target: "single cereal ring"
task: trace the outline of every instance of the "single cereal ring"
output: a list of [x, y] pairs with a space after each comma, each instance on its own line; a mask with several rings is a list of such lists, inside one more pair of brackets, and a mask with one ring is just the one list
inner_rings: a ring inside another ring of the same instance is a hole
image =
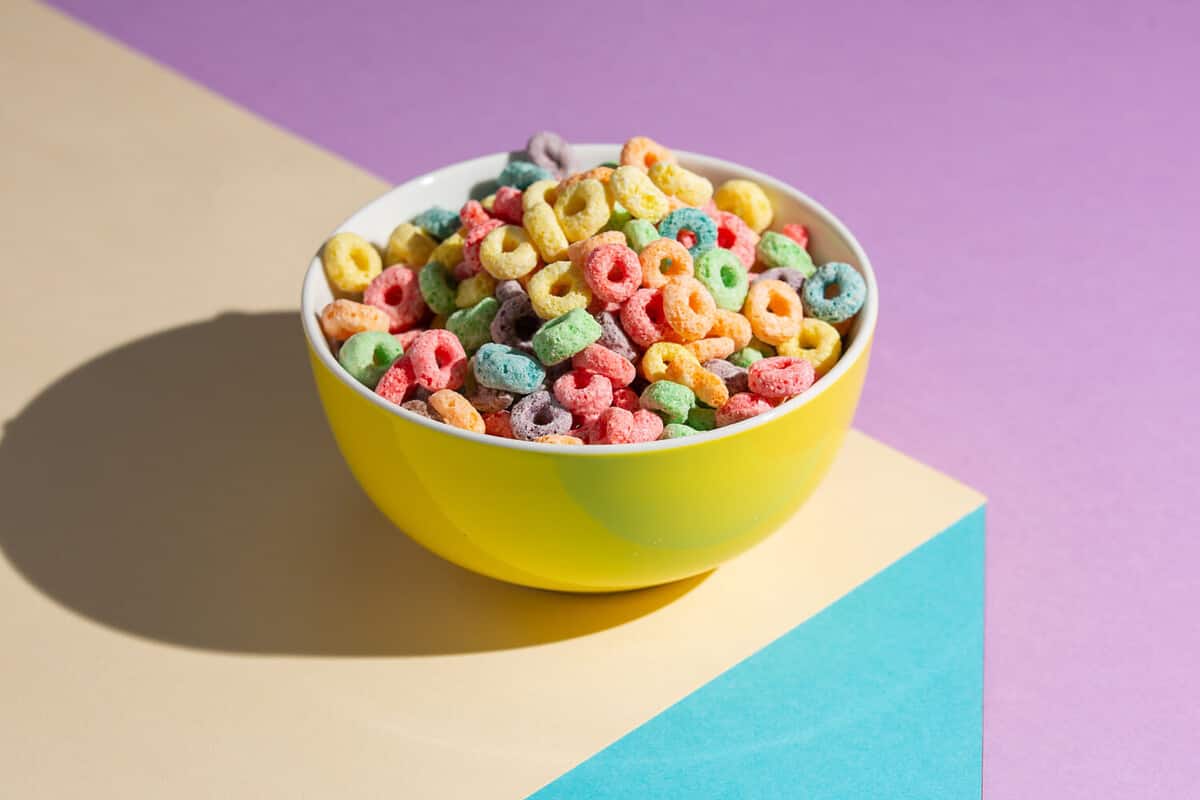
[[498, 281], [495, 286], [494, 294], [502, 303], [515, 296], [526, 296], [527, 294], [524, 288], [519, 281], [515, 280]]
[[620, 315], [621, 324], [628, 337], [640, 347], [644, 348], [676, 336], [666, 318], [663, 305], [663, 293], [661, 288], [643, 288], [634, 293], [621, 308]]
[[695, 435], [698, 431], [685, 424], [668, 423], [664, 426], [663, 433], [660, 438], [665, 440]]
[[749, 321], [741, 314], [735, 311], [731, 311], [718, 307], [713, 326], [707, 334], [708, 338], [719, 337], [728, 338], [732, 340], [735, 351], [748, 345], [753, 335]]
[[454, 268], [463, 261], [463, 251], [464, 237], [456, 232], [445, 239], [430, 253], [428, 261], [438, 261], [448, 268]]
[[714, 408], [720, 408], [729, 400], [729, 394], [724, 382], [720, 377], [696, 363], [680, 360], [676, 360], [667, 365], [666, 379], [685, 385], [692, 390], [700, 401]]
[[660, 162], [675, 163], [677, 160], [674, 154], [667, 148], [648, 137], [642, 136], [635, 136], [625, 142], [620, 153], [620, 165], [634, 166], [647, 171], [655, 164]]
[[484, 270], [498, 280], [513, 279], [519, 278], [534, 270], [538, 263], [538, 254], [524, 229], [514, 225], [504, 225], [493, 230], [484, 237], [479, 249], [479, 258]]
[[469, 402], [466, 398], [454, 391], [447, 389], [442, 389], [431, 394], [427, 402], [430, 408], [441, 416], [444, 422], [454, 427], [479, 433], [486, 433], [486, 428], [482, 416]]
[[387, 268], [379, 273], [366, 288], [364, 295], [364, 303], [380, 309], [388, 315], [390, 332], [395, 333], [414, 328], [426, 315], [425, 303], [416, 273], [401, 264]]
[[721, 248], [714, 248], [701, 254], [695, 261], [695, 277], [709, 292], [718, 307], [735, 312], [742, 308], [749, 288], [749, 277], [743, 264], [734, 252]]
[[697, 431], [709, 431], [716, 428], [716, 419], [715, 421], [716, 410], [711, 408], [698, 407], [692, 409], [688, 414], [687, 425]]
[[736, 214], [754, 231], [761, 234], [770, 224], [773, 218], [773, 208], [763, 189], [756, 183], [743, 179], [732, 179], [722, 184], [713, 195], [713, 200], [718, 209]]
[[482, 270], [480, 255], [483, 241], [493, 231], [503, 226], [501, 220], [489, 219], [470, 228], [464, 238], [462, 255], [464, 260], [455, 268], [455, 277], [461, 280], [468, 278]]
[[418, 282], [420, 294], [423, 300], [435, 314], [449, 315], [457, 307], [455, 301], [456, 292], [455, 283], [451, 272], [445, 265], [438, 261], [428, 261], [420, 270], [418, 274]]
[[637, 358], [637, 352], [629, 338], [612, 312], [605, 311], [593, 315], [601, 327], [602, 332], [598, 343], [622, 357], [632, 362]]
[[690, 276], [673, 276], [663, 288], [663, 309], [666, 320], [682, 341], [693, 341], [704, 337], [711, 328], [715, 320], [716, 305], [713, 297], [700, 281]]
[[536, 205], [547, 205], [552, 206], [557, 198], [559, 182], [553, 179], [536, 181], [522, 192], [522, 203], [523, 209], [526, 213]]
[[486, 272], [480, 271], [475, 275], [460, 282], [454, 295], [454, 305], [459, 308], [467, 308], [476, 304], [481, 300], [492, 295], [496, 291], [497, 281]]
[[804, 318], [800, 332], [797, 336], [779, 345], [777, 349], [779, 355], [802, 358], [813, 364], [816, 378], [821, 377], [830, 371], [840, 358], [842, 350], [841, 338], [836, 329], [828, 323], [814, 317]]
[[322, 250], [322, 263], [328, 280], [335, 291], [350, 294], [357, 294], [363, 292], [374, 278], [381, 273], [382, 265], [380, 255], [370, 243], [359, 235], [347, 231], [335, 235], [327, 241]]
[[815, 269], [811, 258], [805, 249], [790, 238], [774, 231], [768, 231], [762, 235], [756, 249], [757, 260], [769, 268], [787, 267], [798, 270], [806, 277], [810, 276]]
[[542, 320], [535, 311], [529, 297], [523, 293], [504, 300], [490, 327], [491, 341], [532, 353], [532, 338], [542, 324]]
[[533, 276], [528, 283], [527, 290], [535, 312], [543, 319], [549, 320], [561, 316], [574, 309], [586, 309], [592, 300], [592, 293], [581, 270], [576, 267], [569, 261], [560, 261], [547, 265]]
[[867, 288], [864, 279], [851, 265], [841, 262], [830, 262], [819, 267], [806, 281], [804, 288], [804, 305], [812, 316], [834, 325], [850, 319], [860, 311], [866, 299]]
[[728, 402], [716, 411], [715, 420], [717, 427], [723, 427], [746, 420], [770, 410], [773, 406], [764, 398], [749, 392], [737, 393], [729, 398]]
[[493, 212], [496, 217], [507, 223], [515, 225], [521, 225], [523, 221], [524, 210], [521, 190], [511, 186], [502, 186], [497, 191], [493, 203]]
[[692, 276], [694, 271], [694, 262], [691, 254], [684, 245], [673, 239], [667, 238], [658, 238], [647, 245], [641, 250], [638, 256], [641, 266], [643, 287], [654, 289], [665, 286], [669, 279], [676, 276]]
[[632, 413], [633, 419], [633, 442], [640, 443], [655, 441], [659, 439], [664, 429], [664, 423], [659, 415], [649, 410], [639, 408]]
[[528, 395], [516, 402], [510, 413], [510, 423], [515, 437], [530, 442], [546, 435], [565, 435], [571, 428], [573, 421], [570, 412], [555, 403], [549, 392], [543, 390]]
[[465, 351], [471, 353], [490, 340], [490, 327], [500, 308], [500, 302], [491, 296], [482, 299], [472, 307], [457, 310], [448, 316], [446, 323], [446, 330], [455, 335], [460, 341]]
[[728, 337], [710, 337], [686, 343], [685, 346], [694, 353], [699, 361], [704, 362], [715, 359], [725, 359], [735, 351], [734, 341]]
[[606, 195], [604, 185], [593, 179], [585, 179], [573, 184], [560, 186], [559, 193], [553, 208], [562, 231], [570, 243], [584, 240], [600, 231], [608, 221], [611, 210]]
[[747, 368], [752, 364], [765, 357], [763, 353], [756, 349], [751, 347], [747, 347], [737, 351], [727, 358], [728, 361], [738, 367]]
[[628, 386], [636, 377], [636, 369], [631, 362], [617, 353], [598, 343], [589, 345], [578, 353], [573, 356], [571, 364], [577, 370], [586, 370], [604, 376], [616, 387]]
[[802, 224], [796, 223], [790, 223], [783, 226], [781, 230], [783, 234], [797, 243], [803, 248], [807, 249], [809, 238], [808, 230]]
[[803, 317], [803, 309], [798, 295], [792, 287], [779, 280], [760, 280], [751, 285], [743, 311], [756, 337], [766, 343], [776, 345], [795, 337], [799, 332]]
[[410, 362], [416, 384], [432, 391], [444, 389], [456, 389], [462, 386], [467, 373], [468, 365], [466, 354], [459, 339], [451, 332], [440, 329], [431, 329], [415, 339], [405, 356], [405, 360]]
[[375, 385], [375, 394], [398, 405], [402, 404], [415, 386], [415, 378], [410, 359], [405, 356], [396, 360]]
[[735, 254], [746, 270], [750, 270], [754, 265], [756, 258], [756, 247], [761, 238], [740, 217], [729, 212], [715, 210], [708, 215], [715, 221], [717, 228], [717, 247], [729, 250]]
[[619, 408], [632, 412], [637, 410], [639, 406], [639, 399], [637, 394], [629, 387], [621, 387], [619, 388], [614, 388], [613, 397], [613, 406]]
[[477, 385], [470, 393], [466, 394], [468, 400], [481, 414], [486, 415], [508, 409], [515, 399], [512, 393], [485, 386]]
[[533, 335], [532, 344], [534, 352], [544, 365], [555, 365], [570, 358], [600, 337], [601, 331], [600, 324], [582, 308], [576, 308], [546, 323]]
[[476, 200], [469, 200], [460, 210], [459, 215], [462, 225], [468, 229], [488, 221], [493, 217], [485, 210], [480, 202]]
[[592, 444], [620, 444], [633, 443], [635, 439], [633, 412], [622, 407], [614, 406], [606, 410], [595, 422], [592, 427], [590, 440]]
[[365, 331], [352, 335], [340, 348], [337, 358], [342, 367], [357, 381], [373, 389], [398, 357], [403, 356], [403, 349], [393, 336], [383, 331]]
[[412, 223], [426, 232], [429, 236], [438, 241], [444, 240], [453, 234], [460, 227], [461, 221], [458, 214], [447, 209], [434, 206], [422, 212], [412, 219]]
[[[637, 253], [623, 244], [604, 244], [592, 250], [586, 258], [583, 275], [592, 292], [594, 297], [608, 303], [621, 303], [633, 295], [641, 286], [643, 279], [642, 267]], [[624, 234], [616, 231], [616, 235], [624, 239]]]
[[550, 131], [541, 131], [532, 135], [526, 144], [526, 152], [529, 156], [531, 162], [549, 172], [556, 177], [561, 178], [571, 173], [574, 168], [574, 155], [571, 147], [563, 137]]
[[575, 436], [563, 434], [549, 434], [533, 440], [537, 443], [567, 445], [584, 445], [583, 439]]
[[704, 368], [721, 378], [725, 385], [728, 392], [731, 396], [738, 393], [748, 391], [748, 372], [745, 368], [737, 366], [726, 360], [714, 359], [703, 362]]
[[426, 263], [430, 254], [437, 247], [437, 242], [417, 226], [410, 223], [402, 223], [394, 229], [389, 238], [385, 256], [385, 266], [403, 264], [413, 268], [418, 268]]
[[779, 280], [789, 285], [796, 291], [798, 295], [802, 295], [805, 275], [801, 270], [788, 267], [776, 267], [752, 275], [752, 283], [761, 280]]
[[497, 179], [499, 186], [512, 186], [519, 190], [523, 190], [537, 181], [549, 179], [553, 177], [549, 171], [529, 161], [515, 160], [505, 165]]
[[645, 171], [633, 166], [622, 166], [615, 170], [610, 179], [610, 185], [616, 200], [636, 218], [656, 222], [666, 216], [670, 211], [670, 205], [667, 196], [650, 180]]
[[585, 172], [577, 173], [566, 178], [558, 186], [558, 191], [559, 195], [569, 187], [574, 185], [584, 180], [592, 179], [606, 185], [609, 183], [615, 167], [607, 165], [601, 165]]
[[546, 377], [546, 371], [535, 359], [523, 352], [507, 345], [492, 343], [484, 343], [474, 357], [473, 369], [476, 380], [480, 386], [521, 395], [529, 394], [542, 388]]
[[[671, 212], [658, 224], [658, 231], [664, 238], [677, 240], [686, 245], [693, 258], [714, 247], [717, 241], [717, 224], [707, 215], [698, 209], [686, 207]], [[695, 238], [691, 244], [687, 244], [683, 237], [686, 233]]]
[[554, 396], [559, 404], [574, 414], [586, 417], [596, 417], [612, 405], [613, 395], [613, 383], [603, 375], [585, 370], [574, 369], [556, 380], [553, 385]]
[[629, 246], [639, 253], [652, 242], [661, 238], [655, 225], [649, 221], [634, 218], [626, 222], [622, 229], [626, 237]]
[[514, 440], [515, 436], [512, 431], [510, 419], [510, 412], [506, 410], [484, 415], [485, 430], [486, 434]]
[[669, 342], [658, 342], [649, 346], [642, 358], [641, 365], [641, 372], [647, 381], [655, 381], [666, 380], [669, 366], [677, 361], [699, 368], [700, 364], [694, 353], [681, 344]]
[[696, 396], [692, 390], [681, 384], [665, 380], [652, 382], [643, 392], [639, 401], [641, 407], [659, 414], [665, 423], [682, 423], [686, 421], [689, 410], [696, 405]]
[[387, 332], [390, 326], [390, 317], [382, 310], [372, 306], [345, 299], [337, 299], [323, 308], [318, 319], [324, 334], [335, 341], [343, 341], [358, 333], [366, 331], [382, 331]]
[[438, 422], [444, 422], [440, 415], [429, 407], [427, 401], [423, 399], [411, 399], [400, 404], [400, 407], [415, 414], [432, 420]]
[[544, 261], [549, 262], [564, 260], [568, 254], [568, 240], [559, 223], [554, 211], [550, 206], [542, 203], [525, 210], [523, 218], [524, 227], [538, 252]]
[[649, 167], [649, 178], [662, 192], [675, 198], [688, 206], [702, 206], [712, 198], [713, 186], [709, 180], [674, 163], [659, 161]]
[[803, 358], [777, 356], [760, 360], [751, 365], [748, 371], [748, 387], [750, 391], [769, 400], [783, 399], [798, 395], [810, 387], [815, 379], [813, 364]]

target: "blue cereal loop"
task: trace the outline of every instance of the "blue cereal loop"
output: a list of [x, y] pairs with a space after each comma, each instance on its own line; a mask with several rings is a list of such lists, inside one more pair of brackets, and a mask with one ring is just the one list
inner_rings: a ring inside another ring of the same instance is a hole
[[553, 175], [548, 171], [533, 163], [526, 161], [510, 161], [502, 170], [497, 179], [497, 183], [501, 186], [512, 186], [522, 191], [535, 182], [541, 180], [553, 179]]
[[686, 207], [671, 212], [659, 223], [658, 230], [661, 237], [676, 240], [680, 231], [689, 230], [695, 234], [696, 241], [689, 251], [694, 258], [715, 247], [717, 240], [717, 225], [708, 215], [696, 208]]
[[529, 394], [541, 388], [546, 378], [546, 371], [534, 358], [514, 348], [505, 345], [493, 343], [484, 343], [474, 356], [474, 371], [477, 382], [481, 386], [521, 395]]
[[[804, 304], [810, 315], [827, 323], [836, 324], [849, 319], [859, 312], [866, 298], [866, 284], [863, 278], [851, 265], [841, 262], [830, 262], [818, 268], [805, 282], [803, 288], [803, 298]], [[838, 292], [832, 297], [826, 297], [827, 286], [835, 286]]]
[[413, 217], [412, 224], [422, 229], [436, 240], [441, 241], [453, 235], [461, 226], [461, 221], [458, 213], [439, 207], [432, 207]]

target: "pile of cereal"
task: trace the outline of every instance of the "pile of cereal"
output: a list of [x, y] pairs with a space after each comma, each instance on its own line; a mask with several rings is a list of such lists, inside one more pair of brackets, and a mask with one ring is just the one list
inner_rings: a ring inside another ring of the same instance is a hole
[[839, 360], [844, 335], [865, 301], [866, 282], [846, 263], [813, 264], [805, 227], [791, 223], [769, 232], [775, 212], [762, 188], [749, 180], [731, 179], [714, 190], [709, 180], [678, 165], [672, 152], [645, 136], [626, 141], [619, 162], [575, 173], [571, 148], [561, 137], [545, 131], [530, 138], [524, 160], [512, 160], [499, 174], [495, 193], [455, 211], [433, 207], [393, 230], [383, 256], [373, 245], [354, 233], [338, 233], [323, 246], [322, 262], [337, 299], [321, 311], [320, 323], [348, 374], [403, 409], [459, 428], [510, 438], [554, 444], [618, 444], [684, 437], [747, 420], [805, 392]]

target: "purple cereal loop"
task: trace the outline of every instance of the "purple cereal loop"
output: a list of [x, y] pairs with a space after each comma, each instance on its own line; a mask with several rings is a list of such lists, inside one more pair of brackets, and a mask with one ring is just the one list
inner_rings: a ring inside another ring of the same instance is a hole
[[594, 319], [601, 325], [601, 335], [598, 343], [630, 361], [636, 361], [638, 354], [614, 315], [606, 311], [595, 314]]
[[411, 412], [435, 421], [439, 422], [443, 421], [442, 417], [423, 400], [412, 399], [401, 404], [401, 408], [405, 409]]
[[490, 325], [490, 333], [493, 342], [510, 346], [528, 352], [532, 352], [532, 337], [542, 325], [542, 321], [537, 315], [528, 296], [523, 294], [511, 297], [503, 303]]
[[518, 401], [512, 408], [509, 419], [514, 435], [519, 439], [531, 441], [545, 435], [564, 434], [571, 429], [573, 422], [572, 414], [554, 402], [552, 397], [548, 391], [542, 390], [526, 396]]
[[426, 402], [432, 393], [432, 392], [424, 387], [416, 386], [410, 391], [410, 400], [417, 401]]
[[512, 297], [528, 295], [519, 281], [513, 280], [505, 280], [498, 283], [494, 292], [495, 296], [502, 304]]
[[512, 394], [489, 387], [480, 385], [466, 399], [482, 414], [490, 414], [509, 408], [514, 399]]
[[572, 148], [566, 140], [558, 134], [548, 131], [542, 131], [532, 135], [528, 141], [526, 148], [530, 161], [552, 173], [555, 177], [561, 179], [574, 172], [574, 160]]
[[790, 267], [775, 267], [756, 274], [751, 274], [752, 283], [761, 280], [779, 280], [790, 286], [800, 295], [805, 279], [802, 270]]
[[719, 359], [713, 359], [703, 363], [703, 367], [721, 378], [731, 396], [739, 393], [748, 391], [748, 371], [728, 361]]

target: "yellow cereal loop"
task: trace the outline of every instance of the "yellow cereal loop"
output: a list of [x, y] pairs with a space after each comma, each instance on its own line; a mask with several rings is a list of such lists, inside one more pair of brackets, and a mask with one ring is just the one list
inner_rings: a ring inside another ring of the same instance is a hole
[[540, 318], [548, 320], [553, 319], [577, 308], [587, 308], [592, 299], [592, 293], [585, 281], [582, 271], [569, 261], [559, 261], [547, 265], [529, 280], [527, 290], [534, 311]]
[[666, 379], [668, 367], [673, 363], [678, 362], [700, 368], [700, 363], [693, 352], [682, 344], [669, 342], [658, 342], [651, 345], [646, 351], [642, 358], [641, 367], [642, 374], [647, 380], [652, 382]]
[[532, 271], [538, 264], [538, 254], [525, 230], [521, 227], [510, 225], [502, 225], [488, 233], [480, 245], [479, 258], [483, 267], [490, 275], [498, 280], [516, 279]]
[[432, 252], [437, 246], [437, 242], [420, 228], [410, 223], [402, 223], [394, 229], [389, 239], [385, 255], [385, 266], [401, 264], [416, 268], [424, 265]]
[[534, 205], [543, 204], [553, 206], [557, 198], [559, 182], [555, 180], [548, 179], [536, 181], [526, 188], [522, 194], [522, 204], [524, 211], [528, 212]]
[[458, 285], [455, 297], [455, 305], [459, 308], [468, 308], [473, 306], [481, 300], [492, 295], [498, 282], [485, 271], [480, 271], [473, 276], [462, 281]]
[[842, 349], [841, 339], [836, 329], [825, 321], [810, 317], [803, 320], [800, 332], [797, 336], [780, 344], [777, 348], [778, 355], [803, 358], [813, 365], [816, 376], [820, 377], [827, 373], [839, 360]]
[[667, 366], [665, 379], [681, 384], [690, 388], [699, 400], [715, 409], [725, 405], [729, 399], [729, 393], [724, 381], [717, 375], [699, 365], [694, 365], [684, 361], [674, 361]]
[[357, 234], [345, 232], [336, 235], [326, 242], [322, 254], [322, 261], [328, 280], [335, 290], [349, 294], [361, 293], [382, 270], [382, 265], [379, 253], [370, 243]]
[[654, 184], [643, 170], [633, 166], [623, 166], [615, 169], [609, 182], [618, 202], [636, 218], [656, 222], [662, 219], [669, 211], [670, 204], [666, 195]]
[[648, 173], [652, 182], [666, 194], [677, 198], [685, 204], [693, 206], [702, 206], [712, 198], [713, 186], [709, 180], [676, 164], [660, 161], [651, 166]]
[[611, 210], [606, 197], [604, 186], [599, 181], [589, 178], [565, 187], [561, 187], [554, 206], [554, 211], [568, 242], [577, 242], [594, 235], [607, 223]]
[[722, 184], [713, 195], [713, 200], [718, 209], [732, 213], [739, 217], [757, 233], [761, 233], [770, 225], [773, 218], [773, 208], [765, 193], [759, 185], [751, 181], [743, 179], [732, 179]]
[[463, 249], [464, 239], [461, 233], [456, 232], [436, 246], [426, 261], [436, 261], [448, 268], [456, 267], [463, 259]]
[[548, 262], [559, 261], [567, 258], [568, 244], [567, 238], [559, 224], [558, 219], [552, 207], [544, 203], [525, 208], [523, 222], [526, 232], [544, 261]]

